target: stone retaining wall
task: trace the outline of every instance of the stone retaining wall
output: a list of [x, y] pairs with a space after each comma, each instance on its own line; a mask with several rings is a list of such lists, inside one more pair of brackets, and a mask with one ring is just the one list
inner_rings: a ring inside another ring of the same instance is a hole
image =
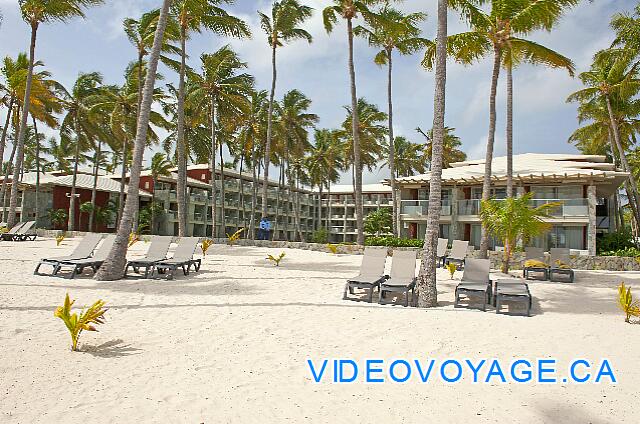
[[[633, 271], [640, 271], [640, 257], [617, 257], [573, 255], [569, 264], [573, 269], [584, 270]], [[273, 248], [289, 248], [332, 253], [327, 244], [281, 241], [268, 241], [241, 239], [235, 245], [240, 246], [251, 246]], [[358, 245], [351, 245], [335, 244], [338, 254], [351, 254], [362, 255], [365, 247]], [[502, 264], [502, 252], [489, 251], [492, 269], [499, 269]], [[520, 269], [524, 260], [524, 253], [516, 251], [513, 255], [510, 269]], [[54, 237], [60, 232], [53, 230], [40, 230], [36, 233], [41, 237]], [[416, 250], [419, 258], [422, 254], [422, 249], [409, 247], [398, 247], [396, 248], [387, 248], [390, 256], [393, 250]], [[67, 233], [67, 237], [80, 237], [87, 233], [81, 232]], [[220, 238], [214, 240], [216, 244], [226, 244], [228, 240]], [[469, 257], [478, 257], [479, 251], [469, 251]], [[550, 259], [546, 253], [546, 262]]]

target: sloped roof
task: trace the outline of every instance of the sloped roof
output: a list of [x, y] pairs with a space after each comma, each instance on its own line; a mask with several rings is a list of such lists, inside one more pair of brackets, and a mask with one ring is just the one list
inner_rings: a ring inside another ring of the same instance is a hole
[[[363, 184], [362, 189], [363, 193], [391, 193], [391, 188], [385, 184], [377, 183], [375, 184]], [[348, 185], [331, 185], [331, 194], [345, 194], [354, 193], [353, 185], [346, 184]]]
[[[40, 185], [46, 185], [72, 187], [73, 183], [73, 175], [66, 175], [58, 176], [45, 173], [40, 173]], [[98, 175], [96, 187], [98, 191], [116, 193], [120, 193], [120, 183], [113, 179]], [[77, 188], [92, 190], [94, 182], [94, 176], [86, 174], [77, 174], [76, 183]], [[37, 175], [34, 171], [30, 173], [25, 173], [21, 182], [24, 185], [35, 185]], [[151, 197], [150, 193], [144, 190], [140, 189], [138, 194], [143, 197]], [[125, 185], [125, 194], [129, 187]]]
[[[614, 189], [618, 186], [628, 177], [628, 173], [623, 172], [610, 163], [606, 161], [606, 157], [595, 155], [561, 154], [547, 154], [527, 153], [513, 156], [513, 176], [516, 183], [562, 182], [572, 180], [591, 180], [597, 184], [611, 185]], [[481, 159], [454, 163], [451, 168], [444, 169], [442, 173], [442, 181], [446, 184], [481, 184], [484, 177], [485, 161]], [[507, 156], [495, 157], [492, 162], [492, 182], [506, 182], [507, 168]], [[413, 176], [398, 178], [397, 181], [401, 184], [424, 184], [430, 182], [430, 173]], [[389, 184], [388, 180], [384, 183]]]

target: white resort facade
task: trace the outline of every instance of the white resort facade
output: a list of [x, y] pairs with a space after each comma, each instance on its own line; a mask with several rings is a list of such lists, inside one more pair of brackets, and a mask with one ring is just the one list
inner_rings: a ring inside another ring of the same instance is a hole
[[[629, 175], [618, 169], [603, 156], [592, 155], [550, 154], [529, 154], [513, 155], [513, 179], [515, 195], [531, 192], [535, 193], [533, 201], [536, 205], [558, 201], [562, 205], [553, 211], [553, 217], [547, 220], [552, 226], [551, 232], [530, 242], [531, 245], [545, 248], [562, 247], [596, 253], [596, 234], [615, 230], [614, 211], [616, 207], [615, 193]], [[485, 165], [484, 159], [454, 163], [442, 172], [442, 209], [440, 221], [440, 235], [445, 238], [467, 240], [475, 247], [479, 247], [481, 226], [479, 214]], [[423, 238], [426, 230], [430, 175], [427, 174], [397, 179], [401, 195], [400, 217], [402, 224], [402, 236], [412, 238]], [[492, 198], [506, 198], [506, 157], [496, 157], [492, 162]], [[494, 247], [498, 242], [492, 241]]]
[[[616, 230], [615, 210], [619, 208], [615, 194], [628, 176], [602, 156], [561, 154], [529, 154], [513, 156], [515, 195], [534, 191], [534, 204], [561, 202], [550, 220], [553, 229], [545, 236], [532, 240], [530, 244], [544, 248], [565, 247], [595, 254], [596, 234]], [[278, 181], [269, 181], [267, 216], [272, 222], [274, 239], [295, 241], [299, 239], [298, 228], [308, 242], [314, 231], [323, 228], [328, 231], [328, 241], [335, 243], [355, 243], [357, 234], [355, 197], [352, 185], [332, 185], [322, 191], [301, 187], [291, 187]], [[479, 248], [481, 227], [479, 214], [484, 168], [483, 159], [456, 163], [442, 172], [442, 210], [440, 220], [440, 237], [464, 240]], [[220, 169], [216, 169], [216, 225], [219, 238], [243, 228], [256, 230], [262, 214], [262, 179], [250, 173], [225, 169], [223, 182]], [[428, 174], [397, 178], [401, 237], [423, 239], [426, 228], [430, 178]], [[208, 164], [188, 166], [187, 193], [187, 235], [209, 237], [212, 232], [211, 170]], [[143, 171], [140, 182], [141, 207], [147, 206], [153, 197], [163, 208], [156, 218], [154, 233], [162, 235], [176, 235], [178, 230], [177, 201], [177, 175], [173, 172], [154, 181], [149, 171]], [[71, 175], [51, 174], [41, 175], [40, 217], [39, 226], [51, 228], [46, 213], [49, 208], [68, 208]], [[380, 208], [392, 208], [391, 190], [388, 180], [381, 183], [363, 185], [364, 216]], [[97, 203], [117, 199], [120, 183], [120, 175], [102, 175], [97, 178]], [[506, 157], [496, 157], [492, 164], [492, 196], [499, 199], [506, 197]], [[30, 174], [20, 185], [20, 199], [26, 199], [17, 212], [26, 220], [35, 216], [33, 201], [34, 182]], [[80, 172], [77, 190], [82, 196], [75, 206], [90, 199], [94, 177]], [[82, 231], [88, 220], [77, 211], [75, 228]], [[102, 225], [103, 230], [113, 230], [114, 225]], [[492, 240], [492, 248], [500, 243]]]

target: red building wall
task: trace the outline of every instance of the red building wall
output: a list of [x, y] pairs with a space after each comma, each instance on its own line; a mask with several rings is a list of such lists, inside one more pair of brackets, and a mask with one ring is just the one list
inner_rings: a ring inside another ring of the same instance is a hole
[[[80, 195], [76, 199], [75, 205], [74, 222], [74, 227], [76, 231], [88, 231], [88, 224], [89, 216], [85, 213], [80, 214], [80, 204], [91, 201], [91, 190], [85, 189], [77, 188], [75, 193]], [[53, 189], [53, 209], [64, 209], [68, 214], [70, 199], [67, 195], [71, 193], [71, 187], [55, 186]], [[103, 207], [108, 203], [110, 193], [99, 191], [96, 194], [96, 206]], [[107, 232], [112, 231], [102, 224], [96, 224], [95, 231], [100, 232]], [[68, 230], [66, 222], [63, 226], [57, 226], [56, 229], [63, 230]]]

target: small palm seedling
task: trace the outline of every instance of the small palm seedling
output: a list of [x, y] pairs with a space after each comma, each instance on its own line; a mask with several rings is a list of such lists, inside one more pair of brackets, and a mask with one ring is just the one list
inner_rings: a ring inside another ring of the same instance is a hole
[[203, 256], [206, 256], [206, 253], [211, 245], [214, 243], [212, 239], [207, 239], [209, 238], [205, 239], [201, 242], [201, 248]]
[[280, 263], [283, 259], [285, 256], [285, 252], [283, 252], [277, 257], [272, 256], [274, 255], [269, 254], [266, 259], [270, 261], [277, 267], [279, 267]]
[[93, 324], [104, 324], [104, 315], [107, 310], [103, 308], [105, 304], [103, 300], [98, 300], [86, 310], [81, 310], [79, 317], [77, 313], [70, 313], [75, 300], [71, 301], [67, 292], [63, 306], [56, 308], [54, 316], [62, 319], [70, 333], [72, 341], [72, 350], [77, 352], [77, 347], [80, 334], [83, 330], [92, 331], [98, 331]]
[[239, 228], [234, 234], [230, 235], [227, 232], [227, 239], [228, 245], [233, 246], [240, 239], [241, 235], [245, 230], [245, 228]]
[[338, 253], [338, 245], [330, 243], [329, 242], [326, 246], [329, 251], [334, 255]]
[[56, 246], [59, 246], [66, 237], [66, 233], [64, 232], [62, 232], [55, 236], [56, 244]]
[[631, 316], [640, 317], [640, 301], [634, 301], [631, 292], [631, 288], [625, 286], [623, 281], [618, 288], [619, 296], [619, 305], [621, 309], [626, 315], [625, 322], [630, 323]]
[[453, 279], [454, 275], [457, 270], [457, 268], [456, 264], [450, 262], [446, 265], [446, 269], [448, 270], [450, 274], [450, 278]]
[[135, 232], [131, 232], [129, 235], [128, 247], [131, 247], [141, 239], [139, 234]]

